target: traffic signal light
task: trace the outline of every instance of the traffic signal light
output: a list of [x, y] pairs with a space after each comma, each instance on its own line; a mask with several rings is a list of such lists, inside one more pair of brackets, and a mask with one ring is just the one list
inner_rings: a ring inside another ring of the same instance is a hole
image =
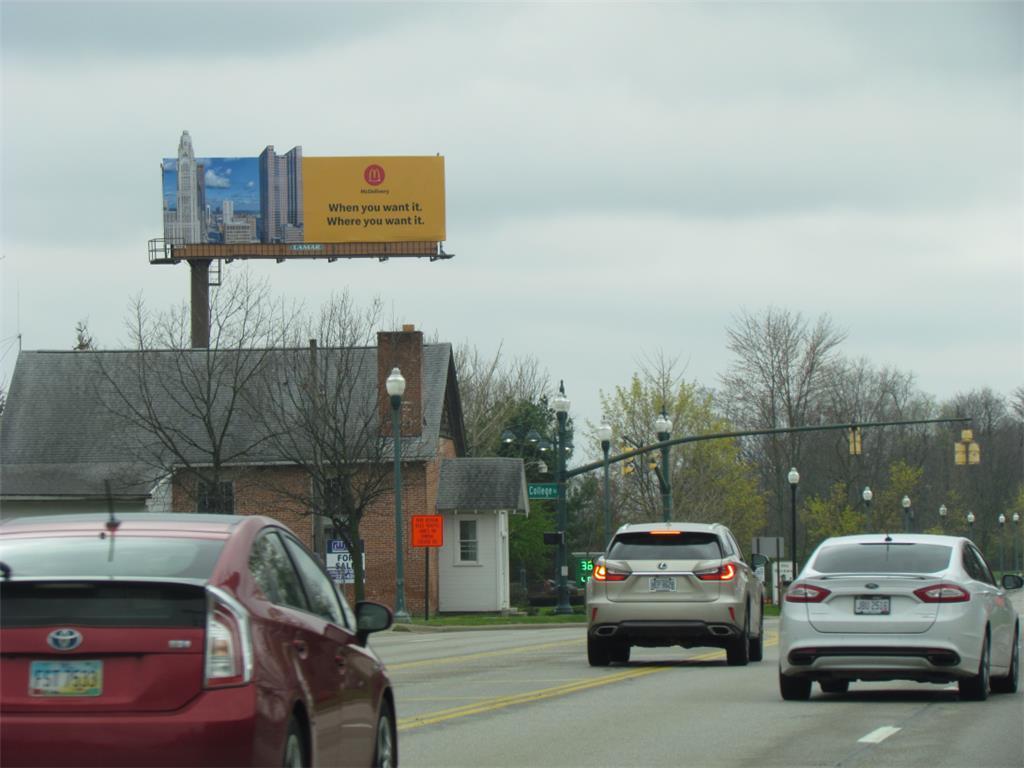
[[849, 429], [848, 441], [849, 439], [849, 454], [852, 456], [856, 456], [861, 455], [862, 451], [861, 430], [859, 427], [853, 427]]

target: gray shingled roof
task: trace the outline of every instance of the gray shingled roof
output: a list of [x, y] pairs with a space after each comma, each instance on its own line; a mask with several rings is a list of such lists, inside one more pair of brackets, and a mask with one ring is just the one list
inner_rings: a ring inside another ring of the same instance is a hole
[[[137, 384], [133, 374], [141, 353], [133, 351], [64, 352], [24, 351], [19, 354], [0, 428], [0, 494], [4, 497], [105, 495], [103, 480], [110, 479], [116, 495], [147, 495], [158, 474], [152, 463], [141, 460], [141, 446], [154, 444], [153, 436], [126, 424], [117, 407], [116, 386], [130, 393]], [[403, 457], [413, 461], [435, 458], [446, 399], [458, 409], [458, 396], [450, 344], [425, 344], [423, 348], [423, 415], [422, 436], [403, 439]], [[377, 349], [371, 347], [346, 349], [360, 373], [353, 391], [367, 396], [350, 398], [350, 402], [361, 402], [376, 433]], [[195, 437], [200, 423], [185, 416], [184, 403], [172, 401], [178, 390], [170, 385], [155, 399], [163, 420], [180, 428], [183, 435]], [[233, 420], [225, 444], [229, 455], [251, 444], [259, 425], [241, 409]], [[149, 351], [151, 365], [173, 382], [182, 370], [174, 350]], [[308, 355], [308, 350], [274, 350], [269, 353], [275, 375], [285, 383], [298, 355]], [[281, 460], [266, 443], [261, 449], [248, 451], [237, 463], [252, 464], [276, 463]], [[461, 414], [456, 414], [456, 443], [458, 452], [462, 453]], [[338, 350], [320, 348], [320, 355], [341, 357]], [[205, 350], [189, 350], [185, 354], [199, 360]], [[351, 422], [365, 423], [361, 416]]]
[[486, 458], [469, 458], [444, 459], [441, 465], [436, 508], [438, 512], [457, 511], [510, 510], [516, 512], [528, 512], [527, 487], [523, 459], [498, 457]]

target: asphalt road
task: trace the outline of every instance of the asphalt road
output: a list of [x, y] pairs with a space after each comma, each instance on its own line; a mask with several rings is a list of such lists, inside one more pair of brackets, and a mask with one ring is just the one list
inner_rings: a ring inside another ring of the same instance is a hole
[[987, 702], [959, 702], [955, 686], [902, 683], [854, 683], [846, 695], [824, 695], [816, 685], [810, 702], [782, 702], [777, 686], [777, 620], [768, 620], [765, 660], [745, 667], [727, 667], [723, 652], [713, 649], [634, 649], [630, 664], [593, 669], [587, 665], [584, 627], [423, 633], [384, 633], [371, 641], [387, 663], [396, 689], [401, 764], [406, 767], [513, 766], [780, 766], [901, 766], [927, 768], [1024, 767], [1024, 695], [992, 695]]

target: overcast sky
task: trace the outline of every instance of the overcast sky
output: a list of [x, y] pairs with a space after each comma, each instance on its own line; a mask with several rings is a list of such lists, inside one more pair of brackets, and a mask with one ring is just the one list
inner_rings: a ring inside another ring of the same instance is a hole
[[127, 301], [140, 292], [151, 306], [164, 307], [188, 299], [188, 267], [148, 265], [147, 240], [162, 236], [160, 159], [175, 156], [180, 133], [189, 130], [198, 156], [254, 156], [271, 143], [281, 152], [300, 144], [305, 155], [445, 155], [448, 259], [257, 264], [281, 292], [314, 306], [344, 287], [359, 299], [383, 298], [394, 318], [452, 343], [536, 358], [555, 380], [564, 379], [578, 424], [601, 422], [598, 395], [627, 382], [645, 356], [679, 358], [688, 380], [715, 387], [730, 364], [725, 331], [738, 312], [784, 307], [814, 319], [826, 312], [848, 336], [840, 352], [915, 374], [919, 388], [940, 399], [985, 385], [1007, 395], [1024, 379], [1024, 3], [671, 3], [645, 4], [51, 3], [2, 1], [2, 213], [0, 379], [9, 384], [20, 332], [24, 349], [70, 349], [76, 322], [85, 319], [102, 348], [122, 346]]

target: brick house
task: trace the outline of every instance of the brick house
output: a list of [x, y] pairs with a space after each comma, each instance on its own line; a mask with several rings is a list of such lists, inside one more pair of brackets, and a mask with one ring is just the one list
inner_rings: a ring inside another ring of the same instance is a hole
[[[46, 352], [20, 352], [0, 428], [0, 517], [105, 510], [111, 502], [119, 514], [137, 511], [203, 511], [203, 493], [188, 492], [188, 480], [155, 473], [153, 464], [142, 459], [138, 446], [153, 438], [128, 425], [110, 406], [109, 382], [132, 375], [140, 353], [132, 351]], [[378, 333], [377, 346], [351, 350], [363, 361], [361, 379], [353, 385], [367, 390], [374, 413], [366, 422], [381, 437], [391, 436], [390, 406], [383, 382], [394, 366], [400, 368], [407, 382], [401, 413], [405, 583], [406, 606], [411, 613], [423, 612], [425, 555], [431, 556], [431, 607], [438, 606], [439, 550], [410, 547], [409, 517], [436, 512], [442, 462], [465, 456], [460, 398], [452, 348], [448, 343], [424, 344], [422, 333], [407, 325], [400, 331]], [[234, 417], [228, 455], [234, 455], [223, 476], [230, 513], [271, 515], [290, 526], [313, 550], [322, 553], [329, 526], [298, 501], [311, 481], [301, 468], [285, 460], [266, 445], [239, 448], [258, 427], [241, 412]], [[389, 478], [364, 514], [359, 530], [364, 547], [366, 597], [393, 606], [395, 598], [394, 482]], [[161, 401], [167, 419], [175, 419], [175, 404]], [[384, 458], [389, 472], [394, 458], [389, 452]], [[324, 347], [318, 353], [329, 357], [333, 351]], [[152, 356], [182, 354], [164, 350]], [[106, 377], [95, 374], [101, 363]], [[287, 352], [274, 350], [268, 356]]]

